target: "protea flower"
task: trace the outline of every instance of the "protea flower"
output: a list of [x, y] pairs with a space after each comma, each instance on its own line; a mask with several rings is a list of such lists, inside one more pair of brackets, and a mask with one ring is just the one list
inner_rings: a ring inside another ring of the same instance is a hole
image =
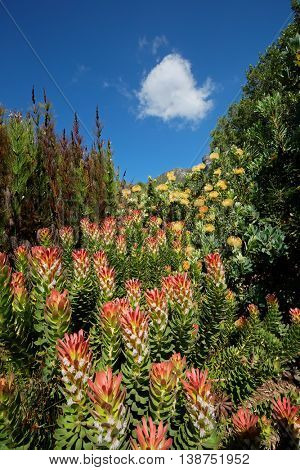
[[273, 400], [273, 414], [276, 419], [280, 420], [284, 420], [289, 424], [296, 424], [297, 421], [299, 425], [300, 424], [299, 419], [299, 413], [300, 407], [295, 405], [292, 405], [289, 398], [284, 397], [281, 399], [280, 397], [277, 401]]
[[153, 255], [157, 255], [159, 251], [159, 247], [160, 245], [158, 241], [157, 237], [154, 237], [150, 236], [145, 239], [145, 243], [144, 248], [146, 250]]
[[180, 353], [174, 353], [171, 357], [170, 361], [171, 361], [173, 365], [173, 369], [176, 376], [179, 379], [183, 377], [183, 375], [186, 365], [186, 358], [185, 356], [181, 357]]
[[89, 231], [90, 223], [91, 223], [88, 218], [82, 218], [80, 222], [80, 227], [81, 229], [83, 242], [84, 246], [87, 246], [87, 244], [89, 236]]
[[142, 294], [141, 289], [141, 282], [137, 279], [130, 279], [125, 282], [125, 287], [127, 295], [128, 300], [132, 308], [134, 308], [138, 307], [141, 299]]
[[131, 439], [131, 443], [132, 449], [137, 450], [168, 450], [172, 445], [172, 439], [166, 436], [168, 428], [168, 424], [164, 426], [161, 421], [157, 427], [149, 416], [148, 420], [148, 424], [145, 417], [142, 417], [142, 425], [137, 425], [136, 432], [137, 440]]
[[53, 243], [51, 231], [49, 228], [42, 228], [37, 231], [37, 239], [40, 244], [45, 247], [49, 247], [54, 244]]
[[111, 245], [115, 237], [116, 231], [116, 219], [113, 217], [108, 217], [103, 220], [103, 221], [101, 225], [101, 233], [102, 241], [103, 245], [107, 247]]
[[131, 308], [123, 313], [121, 317], [122, 333], [124, 341], [126, 348], [126, 355], [129, 355], [131, 360], [135, 363], [142, 364], [144, 360], [148, 357], [149, 352], [148, 337], [148, 316], [139, 310], [139, 306], [135, 309]]
[[225, 272], [223, 264], [219, 253], [214, 253], [207, 255], [205, 258], [205, 263], [207, 271], [207, 274], [208, 278], [212, 280], [217, 286], [220, 285], [225, 285]]
[[118, 360], [121, 350], [121, 342], [120, 319], [121, 314], [122, 310], [119, 299], [115, 299], [114, 301], [106, 302], [102, 307], [99, 318], [100, 318], [100, 322], [102, 338], [102, 359], [106, 365], [113, 367]]
[[16, 271], [17, 270], [19, 272], [23, 272], [24, 274], [26, 273], [28, 269], [29, 261], [28, 255], [29, 255], [27, 247], [24, 245], [20, 245], [19, 247], [14, 250]]
[[108, 262], [107, 257], [105, 252], [101, 250], [98, 251], [93, 254], [93, 260], [94, 270], [96, 274], [97, 275], [98, 275], [100, 268], [107, 266], [108, 266]]
[[24, 340], [24, 335], [29, 333], [29, 329], [31, 325], [31, 309], [29, 295], [26, 286], [26, 280], [24, 274], [21, 272], [16, 272], [12, 274], [11, 282], [12, 302], [12, 309], [14, 313], [16, 324], [16, 331], [17, 335], [23, 337]]
[[63, 249], [67, 251], [71, 251], [73, 249], [75, 241], [74, 238], [74, 231], [72, 227], [68, 226], [63, 226], [59, 231], [59, 235]]
[[252, 438], [256, 436], [259, 432], [257, 425], [258, 421], [258, 417], [251, 413], [249, 409], [245, 408], [240, 408], [237, 413], [232, 416], [232, 421], [234, 428], [235, 433], [239, 435], [239, 437], [244, 438]]
[[63, 381], [65, 385], [65, 394], [68, 400], [67, 403], [70, 406], [74, 404], [82, 404], [85, 400], [85, 390], [91, 369], [92, 363], [92, 354], [89, 348], [89, 339], [85, 340], [83, 330], [81, 330], [77, 333], [71, 334], [65, 334], [63, 340], [58, 340], [57, 349], [59, 359], [61, 363], [61, 368], [63, 377]]
[[10, 286], [11, 278], [11, 269], [8, 264], [8, 259], [5, 253], [0, 252], [0, 334], [4, 325], [7, 330], [8, 325], [7, 321], [11, 321], [11, 290]]
[[155, 287], [154, 289], [146, 291], [145, 296], [146, 303], [148, 308], [147, 308], [151, 322], [152, 328], [158, 332], [163, 333], [166, 328], [168, 320], [168, 306], [165, 289], [159, 290]]
[[215, 427], [215, 416], [214, 397], [211, 391], [211, 381], [207, 379], [208, 375], [208, 371], [203, 372], [198, 369], [192, 369], [186, 372], [186, 380], [181, 380], [184, 389], [187, 402], [186, 405], [189, 416], [195, 430], [195, 433], [200, 439], [211, 434], [211, 433]]
[[107, 266], [103, 266], [101, 267], [100, 267], [97, 273], [97, 278], [99, 286], [101, 290], [101, 297], [104, 301], [112, 298], [115, 290], [115, 273], [114, 269]]
[[174, 401], [176, 400], [177, 380], [174, 369], [174, 365], [172, 361], [167, 361], [159, 363], [152, 363], [150, 370], [150, 406], [151, 416], [157, 421], [170, 419], [174, 408]]
[[128, 423], [128, 413], [125, 406], [126, 389], [121, 387], [122, 374], [114, 375], [109, 367], [106, 371], [97, 372], [94, 381], [88, 380], [89, 389], [88, 394], [93, 403], [92, 414], [95, 420], [94, 425], [97, 430], [98, 436], [98, 444], [100, 448], [113, 449], [119, 449], [125, 439]]
[[300, 323], [300, 309], [298, 308], [291, 308], [289, 311], [290, 316], [292, 323], [299, 325]]
[[69, 326], [71, 318], [71, 310], [70, 301], [68, 297], [68, 291], [64, 290], [61, 294], [58, 290], [53, 289], [50, 294], [46, 299], [45, 316], [45, 320], [48, 325], [48, 329], [46, 331], [46, 336], [50, 344], [55, 344], [58, 338], [61, 338], [66, 332]]
[[125, 254], [126, 252], [126, 237], [123, 235], [121, 234], [117, 236], [115, 241], [116, 245], [117, 252], [120, 254]]

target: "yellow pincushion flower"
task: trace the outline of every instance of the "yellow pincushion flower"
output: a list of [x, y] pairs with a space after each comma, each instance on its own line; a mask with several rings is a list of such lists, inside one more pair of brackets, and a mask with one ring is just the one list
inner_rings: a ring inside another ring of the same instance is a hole
[[229, 236], [227, 239], [227, 244], [232, 247], [235, 248], [241, 248], [242, 244], [242, 242], [241, 238], [233, 236]]
[[208, 220], [206, 221], [214, 221], [216, 217], [217, 216], [213, 213], [209, 213], [211, 214], [208, 214], [206, 219]]
[[235, 151], [235, 153], [239, 156], [243, 156], [244, 152], [241, 148], [237, 148]]
[[216, 168], [218, 169], [214, 170], [213, 174], [219, 176], [221, 175], [221, 168]]
[[191, 189], [190, 188], [186, 188], [184, 192], [187, 194], [191, 194]]
[[176, 177], [174, 171], [170, 171], [167, 173], [167, 177], [168, 181], [175, 181], [176, 179]]
[[184, 271], [188, 271], [190, 268], [190, 262], [187, 260], [185, 260], [184, 262], [183, 260], [182, 267]]
[[185, 248], [185, 252], [187, 256], [189, 256], [193, 253], [194, 249], [193, 246], [189, 245]]
[[200, 207], [204, 206], [205, 202], [205, 199], [201, 197], [197, 199], [194, 202], [194, 206], [196, 207]]
[[222, 205], [225, 207], [232, 207], [234, 203], [233, 199], [229, 198], [226, 198], [228, 199], [224, 199], [222, 202]]
[[222, 190], [226, 190], [228, 186], [227, 185], [226, 181], [225, 180], [221, 180], [216, 183], [216, 187], [217, 187]]
[[219, 196], [219, 192], [215, 191], [213, 191], [209, 193], [208, 197], [211, 199], [215, 199]]
[[139, 185], [133, 185], [131, 190], [133, 191], [131, 192], [141, 192], [142, 190], [141, 186]]
[[215, 228], [215, 226], [211, 224], [205, 224], [203, 228], [204, 230], [204, 232], [209, 233], [210, 233], [214, 232]]
[[176, 221], [178, 222], [173, 222], [171, 225], [171, 229], [176, 232], [178, 232], [182, 231], [184, 226], [184, 222], [180, 221]]
[[218, 152], [212, 152], [209, 157], [211, 160], [215, 160], [219, 159], [220, 156]]
[[245, 169], [241, 167], [233, 169], [233, 173], [236, 175], [240, 175], [245, 173]]
[[202, 170], [206, 168], [206, 164], [205, 163], [201, 163], [192, 167], [192, 172], [197, 172]]
[[204, 191], [208, 192], [213, 190], [213, 186], [210, 184], [206, 184], [204, 187]]
[[181, 197], [183, 198], [180, 198], [178, 202], [183, 205], [189, 205], [189, 200], [187, 198]]
[[158, 184], [160, 185], [156, 186], [156, 190], [163, 192], [163, 191], [167, 191], [168, 189], [168, 185], [163, 183], [164, 184]]

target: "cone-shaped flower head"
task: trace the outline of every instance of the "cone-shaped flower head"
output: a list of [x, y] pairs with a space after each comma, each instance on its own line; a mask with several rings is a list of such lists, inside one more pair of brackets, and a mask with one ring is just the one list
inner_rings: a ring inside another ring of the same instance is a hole
[[49, 288], [55, 288], [58, 278], [60, 278], [62, 274], [62, 267], [61, 252], [59, 248], [57, 247], [46, 248], [41, 246], [36, 246], [31, 249], [31, 260], [33, 271], [34, 276], [39, 278], [46, 282]]
[[121, 254], [125, 254], [126, 252], [126, 247], [127, 249], [126, 242], [126, 237], [123, 235], [121, 234], [116, 237], [116, 248], [118, 253]]
[[130, 279], [125, 282], [125, 287], [127, 295], [128, 300], [132, 308], [134, 308], [138, 307], [140, 302], [142, 293], [141, 290], [141, 282], [137, 279]]
[[184, 356], [182, 357], [180, 353], [174, 353], [171, 357], [170, 361], [171, 361], [173, 365], [173, 369], [177, 377], [180, 378], [183, 376], [183, 373], [186, 367], [186, 357]]
[[109, 246], [113, 241], [115, 237], [116, 231], [116, 219], [113, 217], [108, 217], [103, 220], [103, 221], [101, 225], [101, 232], [102, 242], [105, 246]]
[[74, 403], [81, 403], [84, 398], [84, 390], [89, 377], [91, 366], [92, 354], [89, 348], [89, 340], [84, 338], [83, 330], [81, 330], [77, 333], [71, 334], [65, 334], [63, 340], [58, 340], [57, 348], [58, 354], [61, 364], [63, 379], [65, 386], [65, 393], [68, 398], [68, 404], [71, 405]]
[[164, 426], [161, 421], [157, 427], [149, 416], [148, 420], [148, 424], [145, 417], [142, 417], [142, 425], [137, 425], [136, 432], [137, 440], [131, 439], [131, 443], [132, 449], [137, 450], [168, 450], [172, 445], [172, 439], [167, 437], [168, 424]]
[[70, 301], [68, 297], [68, 291], [64, 290], [61, 294], [59, 291], [53, 289], [49, 295], [46, 300], [45, 315], [45, 319], [50, 328], [46, 331], [46, 335], [50, 343], [56, 343], [57, 339], [62, 337], [66, 332], [70, 323], [71, 317], [71, 310]]
[[114, 366], [118, 359], [121, 351], [121, 331], [120, 320], [122, 309], [118, 298], [114, 300], [104, 303], [101, 309], [99, 318], [100, 322], [102, 337], [102, 359], [105, 365]]
[[25, 245], [21, 245], [14, 250], [16, 270], [25, 274], [27, 272], [29, 261], [28, 254], [28, 250], [26, 246]]
[[292, 405], [289, 398], [283, 397], [281, 400], [281, 398], [276, 401], [274, 399], [273, 404], [273, 414], [276, 419], [281, 420], [286, 420], [289, 424], [293, 424], [297, 422], [297, 420], [300, 425], [299, 418], [299, 413], [300, 407], [295, 405]]
[[159, 331], [164, 332], [166, 328], [168, 320], [168, 306], [166, 294], [164, 289], [160, 290], [155, 288], [151, 290], [147, 290], [145, 294], [145, 298], [147, 306], [147, 310], [149, 314], [151, 325], [154, 329]]
[[74, 276], [77, 281], [82, 280], [83, 280], [89, 277], [90, 273], [90, 263], [88, 253], [85, 249], [81, 249], [77, 250], [74, 250], [72, 253], [73, 262], [74, 270]]
[[93, 261], [95, 273], [98, 275], [100, 268], [107, 266], [108, 266], [108, 262], [107, 257], [105, 252], [101, 250], [98, 251], [93, 254]]
[[160, 387], [165, 389], [165, 391], [171, 390], [175, 387], [176, 383], [176, 377], [174, 373], [174, 365], [172, 361], [167, 361], [159, 363], [152, 363], [150, 371], [150, 386]]
[[191, 282], [188, 277], [187, 273], [177, 273], [177, 274], [169, 276], [163, 279], [163, 286], [167, 293], [169, 300], [172, 305], [178, 306], [183, 314], [189, 312], [193, 306], [193, 294], [191, 284]]
[[149, 352], [148, 339], [148, 316], [139, 310], [139, 306], [135, 309], [129, 309], [124, 311], [121, 317], [122, 333], [125, 344], [128, 352], [136, 363], [142, 363], [144, 359], [148, 356]]
[[242, 437], [252, 437], [258, 434], [258, 430], [257, 425], [258, 421], [258, 417], [251, 413], [249, 409], [245, 408], [240, 408], [237, 413], [232, 416], [232, 421], [234, 428], [235, 432]]
[[103, 266], [101, 267], [100, 267], [97, 273], [97, 277], [100, 289], [102, 290], [101, 294], [104, 299], [108, 300], [112, 298], [115, 290], [115, 273], [114, 269], [109, 267], [110, 266]]
[[292, 323], [299, 325], [300, 325], [300, 308], [291, 308], [289, 312]]
[[109, 449], [119, 449], [126, 432], [128, 423], [128, 414], [125, 405], [126, 389], [121, 386], [122, 374], [113, 375], [111, 367], [106, 370], [96, 373], [94, 381], [88, 380], [89, 389], [88, 394], [93, 404], [92, 414], [95, 420], [94, 424], [98, 431], [98, 444]]
[[207, 255], [205, 258], [205, 263], [207, 271], [207, 275], [209, 279], [210, 279], [218, 285], [225, 285], [225, 272], [223, 264], [219, 253], [214, 253]]
[[53, 243], [51, 231], [49, 228], [42, 228], [37, 231], [37, 239], [40, 244], [45, 247], [49, 247], [54, 244]]
[[198, 369], [192, 369], [186, 372], [186, 380], [181, 380], [184, 388], [187, 401], [187, 409], [191, 420], [200, 437], [201, 438], [211, 433], [215, 426], [215, 417], [214, 396], [211, 391], [211, 381], [207, 379], [208, 375], [208, 371], [203, 372]]
[[158, 240], [157, 237], [151, 236], [150, 236], [145, 239], [145, 243], [144, 248], [146, 250], [153, 255], [158, 254], [160, 245]]
[[14, 312], [22, 314], [29, 306], [29, 299], [28, 292], [26, 286], [26, 280], [24, 274], [21, 272], [13, 272], [11, 280], [11, 289], [13, 296], [13, 302], [12, 304]]

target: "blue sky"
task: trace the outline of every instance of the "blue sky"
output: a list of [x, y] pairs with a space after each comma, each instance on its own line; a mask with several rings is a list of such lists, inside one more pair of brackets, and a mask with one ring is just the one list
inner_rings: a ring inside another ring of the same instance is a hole
[[[76, 110], [83, 125], [81, 129], [88, 146], [91, 142], [94, 127], [95, 105], [99, 105], [101, 119], [104, 127], [103, 137], [112, 141], [115, 163], [123, 173], [126, 169], [128, 181], [146, 180], [148, 175], [155, 176], [171, 168], [187, 167], [199, 162], [208, 150], [209, 135], [219, 117], [224, 114], [232, 101], [238, 99], [248, 66], [257, 62], [259, 56], [278, 34], [291, 12], [289, 0], [216, 0], [211, 2], [196, 0], [109, 1], [93, 0], [71, 0], [44, 2], [36, 0], [0, 0], [0, 101], [7, 109], [27, 111], [31, 104], [31, 88], [34, 83], [37, 95], [41, 100], [43, 87], [53, 104], [58, 130], [71, 127], [73, 116], [72, 108]], [[63, 93], [64, 97], [32, 51], [36, 52]], [[17, 24], [4, 11], [3, 2]], [[30, 47], [15, 24], [29, 40]]]

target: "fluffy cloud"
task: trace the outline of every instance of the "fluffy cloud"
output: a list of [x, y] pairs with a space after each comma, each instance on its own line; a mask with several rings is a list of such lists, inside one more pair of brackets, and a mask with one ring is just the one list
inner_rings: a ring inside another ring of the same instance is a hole
[[214, 87], [212, 82], [209, 78], [201, 87], [198, 86], [192, 74], [190, 62], [182, 57], [178, 54], [169, 54], [158, 64], [153, 68], [142, 82], [140, 90], [137, 95], [139, 100], [139, 117], [155, 116], [167, 121], [178, 118], [194, 122], [194, 123], [204, 118], [212, 107], [213, 103], [210, 97]]

